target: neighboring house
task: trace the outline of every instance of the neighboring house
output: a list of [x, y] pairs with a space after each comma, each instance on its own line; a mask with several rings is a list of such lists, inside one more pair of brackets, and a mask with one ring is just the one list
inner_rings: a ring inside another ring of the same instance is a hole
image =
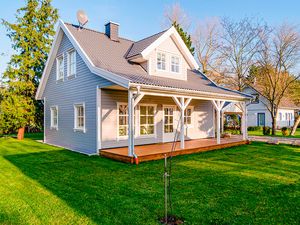
[[[37, 93], [36, 98], [44, 101], [45, 118], [44, 125], [44, 142], [89, 154], [97, 154], [101, 149], [128, 146], [128, 155], [134, 155], [134, 146], [155, 143], [173, 141], [175, 131], [180, 128], [181, 148], [184, 148], [184, 140], [213, 137], [217, 134], [217, 142], [220, 143], [220, 118], [220, 111], [225, 101], [239, 102], [245, 107], [251, 96], [217, 86], [204, 75], [198, 71], [198, 65], [174, 27], [136, 42], [118, 36], [119, 25], [110, 21], [105, 26], [105, 33], [83, 28], [60, 21], [56, 35]], [[244, 140], [247, 132], [244, 131]]]
[[[251, 87], [246, 87], [242, 92], [253, 96], [252, 102], [247, 104], [247, 126], [267, 126], [272, 127], [272, 122], [271, 113], [268, 111], [267, 106], [268, 102], [257, 90]], [[294, 125], [295, 111], [300, 108], [294, 104], [290, 99], [284, 98], [281, 103], [278, 110], [277, 123], [277, 128], [290, 127]], [[231, 104], [222, 110], [226, 113], [230, 112], [234, 110], [241, 112], [239, 108], [234, 106], [234, 104]]]

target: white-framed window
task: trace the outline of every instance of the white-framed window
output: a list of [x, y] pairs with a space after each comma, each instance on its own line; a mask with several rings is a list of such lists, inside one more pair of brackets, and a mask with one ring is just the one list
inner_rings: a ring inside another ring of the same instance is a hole
[[178, 56], [171, 56], [171, 72], [179, 73], [180, 67], [180, 60]]
[[279, 116], [279, 120], [282, 121], [282, 113], [280, 111]]
[[161, 52], [158, 52], [157, 55], [157, 69], [160, 70], [166, 70], [166, 54]]
[[50, 124], [50, 128], [53, 129], [58, 129], [58, 106], [53, 106], [51, 107], [50, 108], [50, 117], [51, 119]]
[[185, 110], [184, 115], [184, 123], [185, 125], [190, 127], [191, 126], [193, 125], [193, 117], [192, 119], [193, 112], [193, 108], [191, 105], [189, 108], [188, 106]]
[[164, 133], [173, 133], [174, 131], [174, 117], [175, 107], [173, 106], [166, 106], [163, 108], [164, 112]]
[[85, 105], [84, 103], [80, 103], [78, 104], [74, 104], [74, 130], [77, 131], [81, 131], [85, 132]]
[[73, 49], [68, 52], [68, 64], [67, 62], [68, 66], [67, 73], [68, 73], [67, 75], [68, 77], [73, 76], [77, 75], [76, 74], [76, 51]]
[[56, 80], [63, 80], [64, 78], [64, 58], [62, 54], [61, 56], [57, 57], [56, 62], [57, 71], [56, 71], [57, 73]]
[[139, 118], [139, 126], [140, 134], [141, 136], [148, 135], [155, 135], [155, 116], [156, 106], [154, 105], [140, 105], [139, 108], [139, 113], [140, 111]]
[[118, 136], [120, 137], [124, 137], [128, 136], [128, 105], [125, 103], [118, 103]]

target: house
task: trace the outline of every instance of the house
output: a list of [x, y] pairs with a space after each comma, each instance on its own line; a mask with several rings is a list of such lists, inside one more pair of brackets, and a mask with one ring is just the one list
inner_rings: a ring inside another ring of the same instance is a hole
[[[128, 156], [134, 156], [134, 146], [148, 144], [169, 142], [173, 141], [176, 130], [180, 130], [180, 147], [184, 148], [185, 140], [213, 137], [217, 137], [217, 143], [220, 143], [220, 110], [226, 101], [240, 103], [246, 113], [246, 101], [250, 100], [251, 96], [242, 93], [217, 86], [198, 70], [198, 65], [174, 27], [168, 29], [136, 42], [119, 36], [119, 24], [112, 22], [106, 24], [104, 33], [60, 21], [57, 30], [56, 34], [37, 93], [36, 98], [44, 101], [44, 142], [87, 154], [97, 154], [104, 149], [128, 146]], [[247, 139], [245, 130], [243, 139]]]
[[[258, 90], [252, 87], [248, 86], [242, 92], [253, 96], [253, 101], [247, 105], [247, 126], [267, 126], [272, 127], [272, 122], [271, 113], [267, 110], [268, 101], [260, 94]], [[290, 127], [294, 125], [295, 111], [300, 108], [293, 103], [289, 98], [284, 98], [279, 106], [278, 111], [278, 115], [276, 119], [277, 124], [277, 128]], [[242, 111], [232, 103], [230, 103], [224, 107], [223, 112], [224, 114], [228, 114], [236, 112], [236, 113], [241, 115]]]

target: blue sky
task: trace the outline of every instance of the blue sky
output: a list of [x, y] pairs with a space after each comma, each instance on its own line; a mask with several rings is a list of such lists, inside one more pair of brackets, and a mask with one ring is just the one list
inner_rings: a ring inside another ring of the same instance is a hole
[[[153, 0], [148, 1], [136, 0], [127, 1], [119, 0], [53, 0], [53, 5], [59, 9], [60, 18], [65, 21], [77, 24], [76, 17], [76, 11], [81, 8], [88, 14], [89, 20], [87, 27], [103, 31], [105, 23], [111, 20], [120, 23], [120, 35], [134, 40], [138, 40], [154, 33], [159, 32], [162, 28], [164, 10], [170, 5], [178, 2], [193, 21], [202, 20], [211, 17], [221, 17], [226, 16], [237, 20], [245, 16], [256, 16], [262, 18], [271, 25], [275, 25], [284, 22], [289, 22], [296, 24], [300, 24], [300, 0], [287, 0], [283, 1], [271, 0], [205, 0], [183, 1], [173, 1], [169, 0], [165, 1]], [[7, 61], [9, 60], [9, 56], [13, 53], [9, 39], [5, 35], [5, 30], [1, 25], [0, 30], [0, 53], [5, 53], [5, 56], [0, 56], [0, 74], [5, 70]], [[0, 12], [0, 17], [13, 23], [15, 13], [17, 9], [24, 5], [24, 1], [20, 0], [13, 0], [8, 2], [3, 0], [3, 3]]]

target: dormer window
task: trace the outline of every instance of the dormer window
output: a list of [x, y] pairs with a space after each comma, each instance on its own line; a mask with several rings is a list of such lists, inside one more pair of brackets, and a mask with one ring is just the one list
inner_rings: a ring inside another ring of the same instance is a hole
[[163, 53], [159, 53], [161, 52], [157, 53], [157, 69], [160, 70], [166, 70], [166, 55]]
[[64, 76], [64, 70], [63, 55], [56, 58], [58, 59], [56, 60], [57, 64], [56, 63], [57, 67], [57, 74], [56, 79], [59, 80], [63, 80]]
[[172, 56], [171, 59], [171, 71], [177, 73], [179, 73], [179, 57], [175, 56]]

